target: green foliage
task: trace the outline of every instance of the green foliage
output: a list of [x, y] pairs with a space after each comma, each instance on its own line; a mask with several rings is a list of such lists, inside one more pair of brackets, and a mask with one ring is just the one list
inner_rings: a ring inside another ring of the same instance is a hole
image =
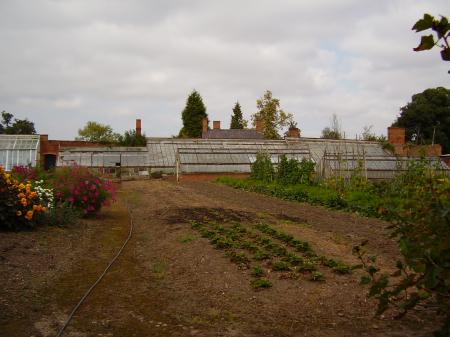
[[272, 270], [275, 271], [289, 271], [290, 269], [290, 264], [284, 261], [277, 261], [272, 264]]
[[241, 106], [240, 105], [237, 101], [233, 109], [233, 113], [231, 118], [230, 129], [243, 129], [247, 127], [247, 122], [243, 117], [241, 110]]
[[76, 167], [68, 167], [55, 172], [54, 183], [55, 196], [58, 202], [67, 204], [82, 211], [84, 215], [91, 215], [100, 211], [101, 207], [109, 205], [110, 201], [115, 199], [116, 188], [112, 181], [102, 179], [98, 176], [86, 168], [74, 166]]
[[[450, 47], [448, 41], [450, 37], [450, 24], [445, 16], [441, 16], [440, 20], [435, 18], [429, 14], [424, 14], [424, 17], [416, 22], [412, 28], [412, 30], [419, 32], [430, 29], [436, 33], [437, 37], [436, 42], [433, 35], [433, 34], [421, 36], [421, 40], [419, 45], [413, 51], [420, 51], [432, 49], [434, 46], [438, 46], [442, 49], [441, 52], [441, 56], [444, 61], [450, 61]], [[439, 46], [440, 40], [442, 42]]]
[[321, 138], [328, 139], [342, 139], [343, 137], [340, 123], [336, 114], [333, 114], [331, 118], [331, 125], [330, 127], [326, 127], [322, 130], [322, 134]]
[[89, 121], [83, 128], [78, 130], [79, 137], [75, 137], [78, 140], [93, 142], [105, 144], [115, 144], [119, 142], [120, 136], [119, 134], [113, 132], [112, 126], [102, 124], [94, 121]]
[[268, 153], [261, 152], [256, 155], [256, 161], [251, 166], [251, 173], [250, 175], [251, 179], [267, 182], [275, 181], [281, 184], [311, 184], [313, 181], [315, 163], [311, 161], [304, 159], [300, 162], [295, 159], [289, 159], [284, 155], [279, 156], [279, 162], [276, 172], [270, 156]]
[[280, 109], [280, 103], [279, 99], [273, 98], [271, 91], [267, 90], [261, 98], [257, 100], [257, 104], [258, 112], [252, 115], [253, 126], [256, 125], [256, 120], [261, 120], [262, 124], [262, 128], [263, 134], [266, 139], [280, 139], [279, 130], [287, 126], [292, 121], [293, 117], [292, 113], [287, 113]]
[[34, 123], [29, 121], [28, 119], [20, 119], [14, 118], [14, 121], [12, 121], [14, 116], [10, 113], [5, 112], [7, 111], [2, 111], [1, 115], [2, 119], [0, 123], [0, 134], [36, 134]]
[[43, 220], [47, 225], [52, 226], [58, 226], [62, 227], [72, 225], [76, 225], [80, 224], [83, 215], [82, 211], [74, 207], [72, 207], [67, 203], [61, 203], [50, 209], [45, 215], [45, 220]]
[[406, 140], [419, 144], [431, 144], [434, 136], [434, 143], [442, 144], [444, 154], [450, 152], [450, 90], [442, 87], [427, 89], [421, 93], [416, 94], [412, 96], [412, 100], [400, 109], [401, 111], [400, 115], [392, 126], [402, 127], [406, 129]]
[[[450, 325], [450, 303], [448, 299], [450, 295], [450, 231], [450, 179], [428, 165], [424, 160], [410, 163], [405, 174], [396, 177], [389, 192], [398, 198], [397, 210], [393, 214], [395, 220], [392, 225], [393, 235], [398, 241], [403, 260], [396, 263], [397, 270], [393, 275], [380, 274], [373, 257], [367, 257], [363, 248], [366, 243], [354, 248], [354, 252], [360, 258], [367, 273], [362, 282], [371, 285], [369, 295], [379, 300], [378, 314], [383, 313], [391, 305], [398, 306], [402, 315], [422, 301], [433, 302], [439, 308], [439, 312], [445, 316], [445, 324], [440, 333], [448, 334]], [[391, 278], [395, 278], [395, 282], [391, 282]]]
[[303, 158], [300, 162], [295, 159], [287, 159], [286, 155], [281, 155], [279, 158], [279, 163], [277, 168], [276, 177], [276, 181], [283, 184], [311, 184], [313, 181], [313, 177], [314, 173], [315, 163], [311, 161], [307, 160]]
[[369, 125], [371, 126], [365, 126], [363, 127], [363, 131], [361, 134], [361, 139], [367, 141], [378, 141], [379, 139], [372, 130], [373, 126], [374, 125]]
[[146, 146], [146, 138], [145, 134], [138, 135], [136, 134], [136, 130], [130, 130], [125, 132], [123, 136], [119, 136], [118, 139], [119, 145], [124, 146], [134, 147], [141, 146]]
[[250, 176], [252, 179], [270, 182], [274, 180], [275, 172], [269, 153], [259, 152], [256, 157], [255, 161], [251, 166], [251, 172]]
[[259, 277], [264, 276], [264, 271], [261, 266], [254, 266], [251, 271], [251, 275], [254, 277]]
[[194, 90], [188, 97], [186, 102], [186, 106], [182, 112], [182, 116], [183, 126], [179, 133], [179, 137], [194, 138], [201, 138], [202, 134], [202, 122], [203, 118], [207, 117], [206, 108], [203, 102], [202, 98], [198, 92]]
[[272, 287], [272, 283], [267, 279], [263, 278], [258, 278], [251, 281], [251, 286], [255, 289], [259, 289], [268, 288]]
[[314, 281], [324, 281], [325, 279], [324, 275], [320, 272], [316, 271], [313, 271], [311, 274], [311, 280]]

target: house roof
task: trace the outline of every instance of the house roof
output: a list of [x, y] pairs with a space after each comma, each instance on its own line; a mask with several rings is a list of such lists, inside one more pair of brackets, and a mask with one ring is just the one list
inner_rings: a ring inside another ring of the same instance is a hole
[[202, 133], [202, 138], [207, 139], [262, 139], [264, 138], [262, 134], [254, 129], [212, 129]]

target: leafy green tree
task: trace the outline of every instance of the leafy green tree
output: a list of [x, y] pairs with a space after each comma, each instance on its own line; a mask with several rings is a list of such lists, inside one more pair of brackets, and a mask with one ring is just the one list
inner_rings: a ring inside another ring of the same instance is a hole
[[136, 134], [136, 130], [128, 130], [130, 131], [125, 131], [124, 135], [119, 137], [119, 144], [123, 146], [145, 146], [146, 144], [146, 138], [145, 134], [139, 135]]
[[34, 123], [29, 121], [28, 119], [17, 119], [10, 113], [4, 111], [1, 113], [2, 121], [0, 124], [0, 134], [36, 134], [36, 129], [35, 131]]
[[280, 103], [279, 99], [273, 98], [271, 91], [267, 90], [263, 96], [257, 100], [257, 104], [258, 112], [254, 113], [252, 116], [253, 125], [256, 125], [256, 121], [259, 119], [262, 123], [262, 129], [264, 137], [268, 139], [279, 139], [280, 137], [279, 132], [282, 128], [287, 126], [293, 120], [293, 116], [291, 113], [287, 113], [280, 109]]
[[340, 123], [336, 114], [333, 114], [331, 120], [331, 125], [330, 127], [326, 127], [322, 130], [322, 134], [321, 138], [328, 139], [342, 139], [343, 137]]
[[441, 58], [446, 61], [450, 61], [450, 48], [448, 40], [450, 40], [450, 25], [446, 17], [443, 16], [442, 15], [440, 21], [429, 14], [424, 14], [424, 17], [416, 22], [412, 28], [412, 30], [419, 32], [430, 29], [436, 33], [437, 37], [436, 42], [433, 35], [434, 34], [426, 35], [422, 35], [420, 43], [418, 47], [414, 48], [414, 51], [420, 51], [432, 49], [434, 46], [438, 46], [442, 49], [441, 52]]
[[202, 122], [203, 118], [207, 117], [206, 109], [201, 96], [195, 89], [187, 99], [185, 108], [182, 112], [182, 116], [183, 126], [179, 133], [179, 137], [194, 138], [200, 138], [202, 135]]
[[105, 125], [92, 121], [88, 121], [84, 128], [78, 130], [79, 137], [76, 137], [77, 140], [81, 140], [85, 141], [102, 143], [107, 144], [113, 144], [118, 142], [120, 138], [119, 134], [113, 132], [113, 130], [110, 125]]
[[231, 120], [230, 129], [243, 129], [247, 127], [247, 121], [243, 119], [243, 116], [241, 111], [241, 107], [240, 105], [237, 101], [233, 109], [233, 112]]
[[428, 144], [433, 143], [433, 134], [434, 136], [434, 142], [442, 145], [444, 154], [450, 152], [450, 90], [442, 87], [427, 89], [421, 93], [416, 94], [412, 96], [412, 100], [404, 106], [400, 108], [401, 114], [391, 126], [404, 127], [406, 130], [406, 137], [407, 141], [411, 141], [419, 144]]

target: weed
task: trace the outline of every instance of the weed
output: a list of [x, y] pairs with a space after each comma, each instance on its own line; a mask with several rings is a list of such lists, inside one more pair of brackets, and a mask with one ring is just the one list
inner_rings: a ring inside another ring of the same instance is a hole
[[249, 258], [243, 253], [238, 253], [231, 251], [233, 252], [227, 252], [225, 255], [230, 258], [230, 261], [239, 265], [243, 265], [248, 266], [250, 262]]
[[158, 261], [154, 263], [152, 267], [152, 270], [156, 278], [161, 279], [162, 279], [165, 277], [166, 269], [167, 267], [165, 262], [163, 261]]
[[248, 241], [244, 241], [240, 243], [240, 248], [245, 249], [253, 253], [255, 253], [258, 249], [257, 245], [256, 245], [253, 243]]
[[220, 237], [221, 236], [216, 236], [211, 239], [211, 243], [218, 249], [226, 249], [235, 246], [234, 241], [233, 241], [228, 238]]
[[197, 239], [199, 237], [197, 237], [193, 235], [187, 235], [185, 236], [180, 238], [179, 241], [182, 243], [189, 243]]
[[281, 260], [286, 262], [294, 266], [297, 266], [303, 263], [304, 259], [300, 257], [295, 254], [291, 253], [288, 253], [288, 254], [281, 259]]
[[256, 266], [252, 268], [251, 275], [254, 277], [260, 277], [264, 275], [264, 271], [261, 266]]
[[316, 265], [312, 262], [308, 260], [304, 260], [302, 264], [298, 266], [298, 270], [301, 271], [315, 271], [316, 269]]
[[325, 277], [324, 276], [321, 272], [315, 271], [314, 270], [311, 274], [311, 276], [310, 280], [313, 281], [325, 281]]
[[272, 283], [267, 279], [263, 278], [259, 278], [251, 281], [251, 286], [255, 289], [259, 289], [268, 288], [272, 287]]
[[204, 228], [200, 228], [200, 230], [199, 230], [202, 237], [205, 238], [213, 239], [215, 236], [215, 232]]
[[272, 256], [268, 253], [264, 251], [260, 250], [258, 250], [254, 253], [253, 258], [253, 259], [258, 261], [270, 259]]
[[272, 270], [275, 271], [289, 271], [291, 269], [289, 263], [288, 263], [284, 261], [277, 261], [272, 264]]

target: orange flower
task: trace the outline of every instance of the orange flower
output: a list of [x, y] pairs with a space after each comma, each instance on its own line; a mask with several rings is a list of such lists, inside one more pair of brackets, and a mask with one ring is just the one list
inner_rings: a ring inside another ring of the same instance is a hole
[[33, 205], [33, 210], [37, 212], [41, 212], [42, 211], [42, 207], [39, 203], [38, 205]]
[[21, 201], [21, 203], [24, 207], [27, 206], [27, 200], [24, 198], [22, 198]]
[[25, 216], [26, 219], [30, 221], [32, 220], [33, 216], [33, 210], [32, 212], [31, 210], [27, 212]]
[[20, 193], [17, 195], [19, 199], [25, 198], [26, 195], [24, 193]]

